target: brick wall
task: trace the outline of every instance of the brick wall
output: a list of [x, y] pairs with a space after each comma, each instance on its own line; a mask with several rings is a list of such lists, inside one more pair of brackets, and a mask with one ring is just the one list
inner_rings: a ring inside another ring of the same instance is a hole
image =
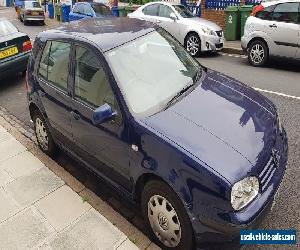
[[[202, 0], [201, 3], [201, 17], [214, 22], [220, 26], [223, 30], [225, 33], [226, 31], [226, 15], [224, 10], [220, 10], [208, 9], [205, 8], [205, 0]], [[241, 0], [240, 3], [240, 5], [244, 5], [245, 4], [245, 0]]]

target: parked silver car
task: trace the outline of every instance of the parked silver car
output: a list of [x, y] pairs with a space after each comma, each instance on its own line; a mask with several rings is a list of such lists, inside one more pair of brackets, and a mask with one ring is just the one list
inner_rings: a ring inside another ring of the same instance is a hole
[[40, 22], [42, 24], [44, 24], [45, 16], [44, 11], [39, 2], [37, 1], [24, 1], [21, 8], [20, 13], [20, 19], [22, 23], [23, 21], [25, 25], [28, 21]]
[[197, 17], [184, 6], [179, 4], [166, 2], [153, 2], [142, 6], [128, 16], [132, 18], [136, 18], [156, 23], [166, 30], [178, 40], [187, 50], [192, 56], [197, 56], [202, 51], [220, 51], [223, 47], [224, 39], [224, 35], [221, 27], [210, 21]]
[[244, 35], [241, 40], [241, 44], [243, 49], [248, 52], [248, 58], [251, 65], [256, 66], [261, 66], [265, 64], [271, 56], [276, 56], [294, 59], [300, 59], [300, 0], [281, 0], [277, 1], [273, 1], [263, 2], [262, 4], [255, 7], [250, 17], [246, 20]]

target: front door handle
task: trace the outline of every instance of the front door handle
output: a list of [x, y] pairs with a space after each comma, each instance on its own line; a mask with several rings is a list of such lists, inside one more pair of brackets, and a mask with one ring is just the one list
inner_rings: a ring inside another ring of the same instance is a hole
[[272, 24], [268, 26], [272, 28], [277, 28], [277, 25], [276, 24]]
[[161, 23], [161, 21], [159, 20], [157, 20], [156, 23]]
[[80, 114], [76, 111], [71, 111], [71, 114], [75, 120], [80, 120], [81, 118]]

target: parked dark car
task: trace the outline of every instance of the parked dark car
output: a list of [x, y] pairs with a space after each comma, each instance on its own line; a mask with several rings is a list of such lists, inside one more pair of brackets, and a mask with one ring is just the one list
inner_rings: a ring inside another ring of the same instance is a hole
[[0, 18], [0, 78], [10, 74], [21, 72], [25, 73], [29, 56], [32, 46], [30, 39], [27, 34], [19, 32], [17, 28], [10, 22], [4, 18]]
[[96, 17], [100, 18], [109, 17], [113, 17], [112, 13], [109, 8], [109, 7], [102, 3], [88, 2], [79, 2], [74, 5], [72, 10], [69, 14], [69, 20], [72, 21], [79, 20], [83, 18], [87, 18]]
[[227, 241], [238, 237], [240, 229], [252, 228], [262, 219], [271, 206], [286, 169], [288, 146], [286, 132], [280, 123], [276, 108], [272, 102], [251, 88], [229, 77], [201, 66], [169, 33], [155, 25], [141, 20], [124, 18], [106, 19], [93, 18], [83, 20], [40, 33], [35, 41], [33, 53], [28, 66], [28, 80], [27, 85], [30, 114], [34, 123], [38, 144], [45, 153], [53, 155], [57, 146], [70, 154], [129, 199], [139, 204], [155, 240], [163, 249], [192, 249], [193, 245], [203, 242]]

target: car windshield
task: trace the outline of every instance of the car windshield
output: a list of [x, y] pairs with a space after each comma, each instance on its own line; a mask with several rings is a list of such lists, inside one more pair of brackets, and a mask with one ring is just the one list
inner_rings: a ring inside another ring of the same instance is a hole
[[41, 8], [41, 6], [39, 2], [37, 2], [25, 1], [25, 8]]
[[15, 33], [19, 32], [18, 31], [17, 28], [8, 21], [7, 20], [3, 20], [1, 21], [0, 19], [0, 37], [8, 35]]
[[180, 15], [184, 18], [192, 18], [196, 16], [189, 10], [184, 6], [182, 5], [173, 5], [173, 6]]
[[135, 115], [141, 117], [149, 116], [165, 109], [178, 93], [197, 82], [202, 73], [201, 65], [176, 41], [164, 31], [159, 29], [122, 46], [106, 52], [106, 57], [127, 104], [131, 112]]
[[111, 12], [107, 6], [100, 4], [92, 4], [92, 7], [96, 14], [106, 15], [110, 15], [111, 13]]

